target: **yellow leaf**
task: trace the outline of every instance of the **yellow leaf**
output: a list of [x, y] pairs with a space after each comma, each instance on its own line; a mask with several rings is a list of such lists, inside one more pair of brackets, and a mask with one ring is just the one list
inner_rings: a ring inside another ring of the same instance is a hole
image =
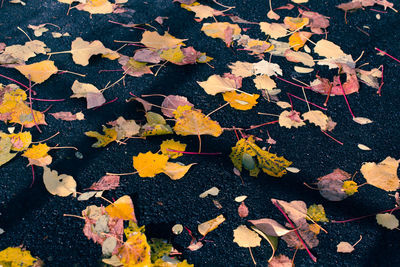
[[376, 217], [377, 223], [382, 226], [391, 230], [395, 229], [399, 227], [399, 220], [392, 214], [388, 213], [384, 213], [382, 214], [377, 214]]
[[309, 21], [309, 18], [303, 17], [305, 18], [293, 17], [285, 17], [284, 19], [284, 23], [290, 30], [294, 31], [302, 28], [307, 25], [308, 25]]
[[211, 220], [205, 222], [198, 225], [198, 230], [200, 234], [204, 236], [208, 233], [212, 231], [218, 227], [219, 225], [225, 221], [225, 217], [222, 215], [220, 215], [215, 218]]
[[112, 3], [111, 3], [107, 0], [89, 0], [91, 1], [86, 1], [83, 3], [78, 5], [77, 7], [79, 10], [83, 10], [88, 12], [92, 14], [106, 14], [111, 13], [114, 11], [114, 7]]
[[25, 151], [22, 155], [24, 157], [26, 157], [32, 159], [38, 159], [46, 156], [49, 154], [47, 154], [50, 149], [50, 147], [49, 147], [45, 144], [39, 143], [41, 144], [35, 145]]
[[89, 60], [91, 56], [100, 54], [104, 55], [108, 55], [107, 58], [113, 58], [109, 55], [114, 55], [116, 59], [117, 58], [120, 57], [118, 53], [112, 50], [107, 48], [98, 40], [91, 42], [84, 41], [81, 37], [77, 37], [71, 44], [71, 49], [70, 53], [72, 54], [73, 61], [77, 64], [84, 66], [86, 66], [89, 64]]
[[231, 92], [227, 92], [223, 93], [223, 97], [225, 101], [229, 102], [230, 106], [238, 110], [247, 110], [251, 109], [257, 104], [257, 100], [260, 96], [257, 94], [249, 94], [241, 93], [239, 94], [235, 91], [229, 91]]
[[231, 72], [233, 75], [245, 78], [254, 75], [254, 72], [253, 63], [237, 61], [237, 62], [232, 63], [229, 65], [228, 66], [231, 70]]
[[178, 180], [182, 178], [188, 171], [192, 165], [196, 164], [197, 163], [188, 164], [190, 165], [185, 165], [178, 163], [167, 162], [163, 172], [173, 180]]
[[18, 123], [24, 126], [25, 127], [30, 128], [34, 126], [36, 124], [40, 125], [41, 124], [47, 125], [44, 114], [38, 111], [34, 110], [31, 111], [30, 107], [28, 106], [23, 102], [18, 102], [20, 103], [17, 103], [11, 114], [11, 117], [10, 122], [13, 123]]
[[161, 58], [170, 62], [175, 63], [180, 63], [184, 59], [184, 55], [179, 46], [178, 46], [174, 48], [170, 48], [166, 50], [163, 50], [161, 54], [160, 55]]
[[155, 30], [154, 32], [149, 31], [145, 31], [142, 36], [142, 38], [140, 42], [144, 45], [149, 48], [160, 49], [167, 49], [182, 45], [185, 44], [182, 42], [188, 39], [178, 39], [168, 33], [167, 32], [163, 35], [158, 34]]
[[15, 134], [11, 134], [9, 135], [12, 145], [11, 149], [14, 151], [23, 151], [27, 149], [28, 148], [32, 141], [32, 137], [31, 133], [26, 131], [27, 132], [22, 132]]
[[151, 266], [150, 247], [147, 241], [146, 235], [139, 232], [130, 236], [127, 241], [125, 241], [123, 245], [119, 250], [117, 255], [120, 259], [121, 263], [123, 263], [124, 267], [147, 267]]
[[37, 260], [36, 258], [32, 257], [31, 253], [29, 251], [21, 249], [20, 247], [8, 247], [0, 252], [0, 266], [9, 267], [28, 267], [33, 266], [33, 265]]
[[105, 209], [109, 216], [115, 218], [119, 218], [125, 220], [131, 220], [135, 222], [137, 221], [135, 216], [134, 207], [130, 196], [126, 195], [124, 195], [117, 200], [112, 204], [108, 205]]
[[312, 35], [312, 34], [313, 33], [300, 31], [301, 32], [296, 32], [289, 37], [289, 44], [293, 49], [293, 50], [297, 51], [302, 47], [304, 46], [306, 42]]
[[308, 120], [311, 124], [312, 123], [321, 128], [321, 130], [326, 131], [328, 127], [329, 118], [322, 112], [318, 110], [312, 110], [303, 114], [302, 116], [304, 120]]
[[[16, 86], [13, 87], [15, 88], [11, 88], [11, 84], [4, 88], [0, 83], [0, 88], [2, 92], [4, 92], [1, 103], [0, 108], [0, 113], [12, 113], [18, 103], [23, 103], [27, 98], [25, 91], [21, 89]], [[10, 89], [12, 90], [7, 90]]]
[[[260, 168], [264, 172], [271, 176], [277, 177], [281, 177], [288, 172], [285, 169], [293, 163], [289, 161], [282, 157], [277, 157], [276, 155], [263, 150], [257, 146], [254, 142], [254, 137], [251, 136], [247, 139], [243, 138], [238, 141], [234, 147], [232, 147], [232, 151], [230, 155], [230, 158], [235, 167], [236, 168], [241, 171], [243, 166], [250, 171], [250, 176], [258, 176]], [[257, 162], [252, 158], [257, 157]]]
[[247, 248], [260, 246], [261, 239], [258, 234], [244, 225], [241, 225], [238, 227], [233, 231], [234, 239], [233, 241], [239, 245], [241, 247], [245, 247]]
[[199, 111], [195, 110], [188, 110], [183, 112], [182, 116], [177, 119], [174, 128], [174, 130], [177, 134], [185, 136], [190, 135], [211, 135], [217, 137], [221, 135], [223, 131], [221, 127], [218, 122], [214, 121], [207, 117]]
[[147, 112], [145, 116], [147, 120], [146, 124], [142, 126], [142, 131], [141, 135], [143, 136], [164, 135], [168, 134], [172, 134], [173, 132], [171, 128], [166, 122], [164, 118], [159, 114], [152, 112]]
[[324, 208], [321, 204], [317, 205], [318, 204], [314, 204], [310, 206], [309, 206], [307, 210], [307, 214], [309, 218], [316, 222], [329, 222], [328, 218], [326, 216]]
[[196, 21], [201, 21], [202, 19], [223, 14], [223, 13], [208, 6], [199, 4], [200, 3], [195, 2], [191, 5], [181, 4], [181, 7], [186, 9], [195, 13], [195, 17], [199, 19]]
[[58, 72], [58, 68], [54, 65], [54, 61], [49, 60], [46, 60], [39, 62], [28, 65], [24, 65], [16, 66], [15, 68], [19, 71], [28, 79], [36, 83], [41, 83], [47, 80], [51, 75], [56, 73]]
[[373, 162], [368, 162], [363, 164], [361, 168], [361, 172], [369, 184], [386, 191], [396, 191], [399, 187], [400, 183], [397, 174], [397, 170], [399, 165], [399, 161], [391, 157], [387, 157], [386, 159], [381, 162], [377, 164]]
[[286, 111], [286, 110], [282, 112], [279, 117], [279, 125], [291, 129], [289, 128], [293, 127], [297, 128], [305, 125], [304, 121], [301, 119], [299, 115], [300, 113], [294, 110], [290, 111]]
[[218, 93], [226, 92], [228, 91], [232, 91], [236, 89], [236, 84], [234, 80], [228, 78], [224, 78], [218, 75], [212, 75], [205, 81], [201, 82], [197, 82], [206, 92], [206, 93], [211, 95], [215, 95]]
[[185, 151], [186, 147], [186, 144], [183, 144], [178, 141], [174, 141], [173, 139], [168, 139], [170, 140], [164, 140], [161, 145], [160, 147], [161, 153], [170, 157], [168, 158], [175, 159], [183, 155], [184, 154], [177, 152], [167, 150], [169, 149], [179, 151]]
[[117, 132], [114, 128], [108, 128], [105, 126], [103, 126], [103, 132], [106, 134], [102, 135], [95, 131], [91, 131], [85, 132], [85, 135], [89, 137], [93, 137], [97, 139], [98, 140], [96, 143], [92, 144], [92, 147], [98, 148], [100, 147], [104, 147], [110, 143], [116, 140], [117, 138], [118, 133]]
[[278, 38], [286, 36], [287, 32], [287, 30], [283, 25], [278, 23], [274, 23], [260, 22], [259, 24], [261, 31], [265, 33], [266, 35], [270, 35], [272, 39], [278, 39]]
[[70, 194], [74, 194], [74, 197], [76, 194], [76, 186], [77, 186], [76, 182], [72, 176], [64, 174], [58, 175], [58, 171], [52, 170], [47, 167], [43, 167], [44, 171], [43, 176], [43, 181], [48, 192], [54, 195], [57, 195], [63, 197], [69, 196]]
[[323, 39], [321, 39], [321, 40], [317, 42], [314, 48], [314, 52], [323, 57], [335, 59], [342, 57], [346, 55], [341, 49], [339, 46], [330, 41]]
[[349, 180], [348, 181], [344, 181], [342, 187], [343, 191], [349, 196], [350, 196], [358, 192], [358, 186], [356, 182]]
[[134, 156], [133, 159], [133, 167], [137, 170], [140, 177], [153, 177], [158, 174], [163, 172], [169, 158], [165, 155], [159, 154], [154, 154], [150, 151], [144, 154], [140, 152], [138, 156]]
[[229, 28], [233, 29], [233, 35], [239, 35], [241, 32], [241, 28], [236, 24], [232, 24], [225, 22], [218, 22], [214, 23], [204, 23], [201, 29], [206, 35], [211, 37], [214, 38], [218, 38], [224, 40], [225, 40], [225, 33], [228, 29]]
[[0, 138], [1, 136], [0, 143], [0, 166], [1, 166], [9, 161], [17, 155], [17, 153], [10, 153], [12, 146], [11, 140], [8, 135], [1, 132], [0, 133]]
[[183, 116], [183, 113], [188, 110], [192, 110], [193, 107], [188, 105], [183, 105], [185, 106], [178, 106], [174, 112], [173, 110], [173, 114], [175, 118], [176, 119]]

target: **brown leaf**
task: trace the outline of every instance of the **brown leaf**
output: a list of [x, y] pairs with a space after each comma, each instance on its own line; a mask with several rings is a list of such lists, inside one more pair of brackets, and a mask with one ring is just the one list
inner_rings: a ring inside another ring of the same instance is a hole
[[352, 176], [350, 174], [340, 169], [335, 169], [333, 172], [322, 177], [318, 178], [318, 183], [317, 183], [320, 194], [325, 198], [331, 201], [340, 201], [348, 197], [346, 193], [343, 189], [343, 181], [348, 179]]
[[161, 105], [162, 107], [161, 111], [166, 117], [173, 118], [174, 116], [173, 112], [179, 107], [177, 106], [184, 106], [186, 105], [191, 107], [195, 106], [189, 102], [186, 97], [177, 95], [168, 95], [168, 96], [164, 98], [164, 100]]
[[75, 113], [77, 114], [73, 114], [70, 112], [59, 112], [55, 113], [48, 113], [54, 117], [54, 118], [63, 120], [68, 121], [80, 120], [84, 120], [84, 114], [81, 112]]
[[103, 176], [99, 181], [94, 183], [88, 188], [85, 190], [97, 190], [99, 191], [116, 189], [119, 186], [120, 176], [117, 176], [112, 175], [108, 176]]
[[250, 220], [248, 221], [254, 225], [254, 226], [265, 234], [269, 236], [275, 236], [277, 237], [282, 236], [291, 232], [293, 230], [289, 230], [274, 220], [272, 219], [267, 218], [263, 218], [263, 219], [254, 220]]

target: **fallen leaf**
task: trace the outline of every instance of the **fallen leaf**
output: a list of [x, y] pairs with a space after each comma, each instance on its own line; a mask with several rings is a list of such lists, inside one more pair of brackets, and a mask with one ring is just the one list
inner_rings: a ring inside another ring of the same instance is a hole
[[116, 130], [112, 128], [108, 128], [105, 126], [103, 126], [103, 129], [104, 135], [101, 134], [95, 131], [91, 131], [85, 132], [85, 135], [89, 137], [92, 137], [97, 139], [97, 142], [93, 144], [92, 143], [92, 147], [98, 148], [107, 146], [108, 144], [116, 140], [117, 140], [117, 132]]
[[231, 91], [227, 92], [224, 92], [223, 95], [224, 100], [228, 102], [231, 107], [234, 108], [238, 110], [248, 110], [253, 108], [257, 103], [257, 99], [259, 98], [259, 94], [253, 94], [241, 93], [239, 95], [236, 91]]
[[353, 121], [362, 125], [372, 123], [373, 121], [367, 118], [361, 117], [353, 117]]
[[179, 135], [187, 136], [188, 135], [211, 135], [217, 137], [221, 135], [223, 131], [221, 127], [217, 122], [210, 119], [200, 112], [195, 110], [187, 110], [183, 112], [181, 117], [177, 118], [174, 128], [174, 131]]
[[248, 216], [249, 212], [248, 208], [245, 204], [244, 202], [243, 202], [239, 205], [238, 210], [239, 217], [244, 218]]
[[[289, 44], [291, 48], [293, 48], [294, 51], [297, 51], [305, 45], [305, 44], [312, 35], [312, 33], [303, 31], [299, 31], [292, 34], [289, 38]], [[315, 48], [314, 49], [315, 51]]]
[[297, 200], [291, 201], [292, 202], [287, 202], [282, 200], [274, 199], [272, 197], [271, 201], [280, 205], [288, 216], [293, 222], [295, 225], [300, 226], [306, 224], [307, 211], [307, 207], [305, 202]]
[[58, 72], [58, 68], [54, 65], [54, 61], [49, 60], [45, 60], [40, 62], [39, 62], [28, 65], [24, 65], [16, 66], [15, 68], [19, 71], [28, 79], [36, 83], [41, 83], [45, 81], [52, 75]]
[[159, 55], [158, 52], [151, 49], [141, 49], [136, 51], [133, 57], [134, 60], [137, 61], [141, 62], [157, 64], [158, 63], [162, 60]]
[[108, 176], [103, 176], [99, 181], [94, 183], [88, 188], [86, 189], [91, 190], [95, 190], [99, 191], [110, 190], [116, 189], [119, 185], [120, 180], [120, 176], [110, 175], [106, 175]]
[[274, 220], [272, 219], [266, 218], [262, 218], [264, 219], [250, 220], [248, 221], [253, 224], [257, 229], [261, 231], [266, 235], [270, 236], [279, 237], [284, 235], [292, 231], [287, 229], [283, 226]]
[[284, 20], [284, 24], [292, 31], [297, 31], [300, 29], [301, 29], [307, 25], [308, 25], [309, 21], [309, 19], [308, 18], [290, 17], [285, 17]]
[[173, 132], [171, 128], [166, 122], [164, 118], [159, 114], [152, 112], [147, 112], [145, 116], [147, 120], [147, 123], [141, 127], [141, 134], [142, 136], [163, 135], [168, 134], [172, 134]]
[[163, 172], [166, 166], [167, 162], [169, 158], [168, 156], [160, 154], [153, 154], [153, 153], [149, 151], [146, 153], [139, 153], [138, 156], [134, 156], [133, 159], [133, 167], [137, 170], [140, 177], [153, 177], [158, 174]]
[[247, 200], [247, 196], [243, 195], [241, 196], [239, 196], [234, 199], [236, 203], [237, 202], [240, 203], [244, 201], [246, 198]]
[[205, 191], [199, 195], [200, 198], [204, 198], [208, 196], [209, 195], [213, 196], [217, 196], [220, 190], [216, 187], [213, 187]]
[[125, 220], [130, 220], [136, 223], [137, 221], [135, 215], [134, 208], [131, 197], [127, 195], [124, 195], [111, 204], [106, 207], [105, 210], [108, 214], [110, 217], [117, 218]]
[[58, 195], [59, 196], [64, 197], [68, 196], [72, 194], [75, 196], [76, 192], [76, 186], [77, 186], [76, 182], [72, 176], [64, 174], [58, 175], [58, 172], [54, 170], [51, 170], [47, 167], [43, 167], [44, 172], [43, 175], [43, 181], [48, 192], [54, 195]]
[[113, 128], [117, 133], [117, 140], [119, 140], [132, 137], [139, 134], [140, 128], [140, 126], [133, 120], [125, 120], [121, 115], [117, 120], [110, 122], [106, 123], [109, 125], [113, 126]]
[[122, 68], [126, 74], [127, 74], [134, 77], [140, 77], [145, 74], [153, 74], [153, 73], [150, 68], [147, 64], [146, 62], [141, 62], [134, 60], [134, 59], [127, 56], [122, 55], [118, 60], [118, 63], [122, 65]]
[[223, 39], [227, 46], [231, 46], [230, 45], [232, 41], [232, 36], [234, 35], [238, 35], [241, 33], [241, 29], [237, 24], [233, 24], [225, 22], [217, 22], [213, 23], [204, 23], [201, 29], [206, 35], [215, 38]]
[[19, 267], [42, 266], [42, 265], [38, 259], [33, 257], [30, 252], [20, 247], [8, 247], [0, 252], [0, 264], [5, 267]]
[[287, 167], [286, 170], [292, 173], [299, 173], [300, 171], [300, 169], [293, 167]]
[[143, 233], [139, 232], [129, 236], [127, 241], [125, 241], [123, 245], [119, 250], [117, 254], [121, 262], [125, 266], [151, 266], [151, 252], [149, 244], [148, 246], [146, 235]]
[[22, 155], [24, 157], [32, 159], [37, 159], [42, 158], [48, 155], [48, 151], [50, 151], [50, 147], [46, 146], [48, 145], [44, 143], [41, 143], [37, 145], [34, 145], [30, 148], [25, 151]]
[[288, 61], [292, 62], [296, 62], [296, 63], [300, 62], [305, 65], [311, 67], [312, 67], [316, 64], [315, 63], [312, 56], [306, 53], [302, 52], [296, 52], [291, 50], [287, 50], [285, 53], [285, 56]]
[[274, 23], [261, 22], [259, 23], [260, 29], [261, 31], [268, 35], [272, 38], [277, 39], [283, 37], [285, 37], [287, 34], [287, 30], [284, 24]]
[[198, 225], [198, 231], [201, 235], [205, 236], [210, 232], [216, 229], [219, 225], [225, 221], [225, 217], [222, 215], [220, 215], [215, 218], [211, 220], [205, 222]]
[[286, 111], [286, 110], [282, 112], [279, 117], [279, 125], [290, 129], [290, 128], [294, 127], [297, 128], [305, 125], [304, 121], [299, 117], [300, 113], [294, 110], [290, 111]]
[[181, 6], [186, 9], [195, 13], [196, 21], [200, 22], [201, 21], [206, 18], [210, 17], [223, 15], [223, 12], [216, 10], [208, 6], [195, 3], [191, 5], [182, 4]]
[[367, 146], [362, 144], [359, 144], [357, 145], [359, 149], [366, 151], [370, 151], [372, 149]]
[[399, 165], [399, 161], [391, 157], [387, 157], [386, 159], [381, 162], [377, 164], [373, 162], [367, 162], [363, 164], [361, 168], [361, 172], [367, 181], [367, 183], [378, 188], [382, 189], [386, 191], [395, 191], [399, 188], [400, 184], [399, 179], [397, 175], [397, 170]]
[[281, 101], [279, 101], [275, 103], [277, 104], [277, 105], [283, 109], [290, 108], [291, 106], [291, 104], [287, 102]]
[[307, 68], [298, 66], [294, 66], [294, 70], [299, 73], [309, 73], [313, 71], [315, 70], [312, 68]]
[[17, 155], [17, 153], [10, 153], [11, 147], [12, 149], [12, 144], [10, 138], [5, 134], [1, 134], [0, 137], [1, 137], [0, 142], [0, 148], [1, 146], [0, 155], [0, 166], [1, 166], [9, 161]]
[[37, 38], [38, 37], [42, 36], [43, 33], [49, 31], [49, 29], [44, 26], [46, 26], [46, 22], [45, 24], [35, 25], [33, 25], [29, 24], [28, 27], [29, 28], [33, 30], [34, 30], [34, 34]]
[[258, 62], [253, 64], [254, 72], [256, 74], [261, 74], [269, 76], [279, 75], [283, 75], [282, 70], [278, 64], [267, 62], [269, 61], [262, 60]]
[[269, 261], [268, 266], [269, 267], [293, 267], [292, 260], [286, 256], [282, 254], [275, 256]]
[[14, 45], [5, 47], [5, 48], [2, 54], [0, 54], [0, 64], [23, 64], [31, 58], [36, 56], [38, 54], [45, 54], [51, 50], [46, 47], [46, 44], [41, 41], [37, 40], [33, 40], [25, 43], [24, 45]]
[[337, 252], [342, 253], [350, 253], [354, 251], [354, 248], [350, 243], [346, 242], [342, 242], [344, 241], [340, 242], [337, 246]]
[[348, 179], [352, 176], [350, 174], [340, 169], [335, 169], [333, 172], [317, 179], [319, 180], [317, 184], [319, 191], [320, 194], [325, 198], [331, 201], [339, 201], [343, 200], [349, 196], [343, 189], [344, 181]]
[[[265, 89], [267, 90], [270, 95], [276, 95], [278, 90], [274, 90], [275, 87], [276, 89], [276, 84], [274, 80], [272, 79], [267, 75], [257, 75], [253, 80], [254, 83], [256, 88], [260, 90]], [[279, 91], [278, 94], [280, 91], [279, 89]]]
[[231, 73], [236, 76], [245, 78], [254, 75], [254, 72], [253, 63], [237, 61], [232, 63], [231, 63], [227, 66], [231, 69]]
[[184, 165], [181, 163], [179, 163], [167, 162], [164, 168], [163, 173], [170, 177], [173, 180], [178, 180], [180, 179], [187, 173], [191, 166], [192, 166], [197, 163], [192, 163], [188, 165]]
[[113, 12], [114, 10], [114, 5], [107, 0], [92, 0], [88, 1], [85, 1], [80, 4], [76, 6], [77, 9], [89, 12], [91, 14], [108, 14]]
[[211, 95], [215, 95], [219, 93], [237, 90], [236, 85], [236, 84], [234, 80], [228, 78], [224, 78], [218, 75], [212, 75], [205, 81], [201, 82], [197, 82], [206, 92], [206, 93]]
[[107, 101], [106, 100], [100, 90], [95, 87], [94, 85], [87, 83], [82, 83], [77, 80], [75, 80], [71, 88], [74, 94], [70, 96], [72, 97], [70, 98], [86, 98], [87, 100], [87, 108], [90, 109], [101, 105], [105, 103]]
[[165, 97], [161, 105], [162, 107], [161, 112], [167, 117], [172, 118], [174, 117], [173, 112], [174, 111], [180, 106], [188, 106], [193, 107], [194, 105], [190, 103], [186, 97], [177, 95], [167, 95], [169, 96]]
[[350, 196], [358, 192], [358, 186], [356, 182], [349, 180], [348, 181], [344, 181], [342, 186], [342, 190], [349, 196]]
[[[115, 59], [119, 57], [118, 53], [110, 49], [104, 47], [104, 46], [101, 42], [97, 40], [90, 42], [84, 41], [81, 37], [77, 37], [71, 44], [71, 49], [70, 53], [72, 54], [73, 61], [77, 64], [84, 66], [86, 66], [89, 64], [89, 60], [91, 56], [101, 54], [104, 56], [107, 55], [107, 58], [111, 59]], [[95, 0], [98, 1], [103, 1], [101, 0]]]
[[329, 220], [326, 216], [324, 208], [321, 204], [317, 205], [318, 204], [312, 204], [314, 205], [310, 205], [307, 210], [307, 219], [311, 219], [315, 222], [329, 222]]
[[234, 239], [233, 241], [239, 245], [241, 247], [245, 247], [247, 248], [260, 246], [261, 239], [257, 233], [251, 230], [247, 227], [245, 225], [241, 225], [238, 227], [233, 231]]
[[183, 153], [176, 152], [174, 151], [169, 151], [172, 150], [181, 151], [185, 151], [187, 145], [185, 144], [183, 144], [178, 141], [172, 140], [174, 139], [170, 139], [168, 140], [164, 140], [160, 146], [160, 149], [163, 155], [166, 155], [170, 157], [168, 158], [175, 159], [183, 155]]
[[388, 213], [384, 213], [382, 214], [377, 214], [376, 217], [377, 223], [382, 226], [388, 229], [393, 230], [399, 227], [399, 220], [392, 214]]
[[326, 131], [328, 127], [329, 118], [322, 112], [318, 110], [312, 110], [302, 114], [302, 116], [304, 120], [308, 120], [311, 123], [315, 124], [315, 125], [320, 127], [322, 131]]
[[[30, 132], [20, 132], [16, 134], [9, 134], [8, 136], [12, 145], [11, 150], [16, 151], [23, 151], [27, 149], [32, 142], [32, 136]], [[3, 149], [8, 146], [6, 145], [0, 145]], [[1, 132], [0, 135], [1, 137]]]
[[341, 49], [339, 46], [330, 41], [323, 39], [321, 39], [321, 40], [317, 42], [314, 48], [314, 52], [323, 57], [335, 59], [342, 57], [346, 55]]
[[166, 32], [162, 35], [159, 34], [155, 31], [145, 31], [142, 36], [142, 38], [140, 42], [144, 45], [149, 48], [160, 49], [168, 49], [173, 48], [177, 46], [183, 45], [183, 41], [185, 41], [188, 39], [178, 39]]
[[77, 114], [73, 114], [70, 112], [58, 112], [56, 113], [48, 113], [51, 115], [56, 119], [60, 119], [66, 121], [84, 120], [84, 114], [81, 112], [75, 113]]

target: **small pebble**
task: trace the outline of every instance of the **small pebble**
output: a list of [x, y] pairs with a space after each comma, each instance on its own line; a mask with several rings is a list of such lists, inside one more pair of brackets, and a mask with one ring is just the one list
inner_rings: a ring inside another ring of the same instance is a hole
[[380, 14], [376, 14], [376, 19], [379, 20], [381, 19], [381, 15]]
[[83, 154], [81, 152], [77, 151], [76, 153], [75, 151], [75, 157], [79, 159], [83, 159]]

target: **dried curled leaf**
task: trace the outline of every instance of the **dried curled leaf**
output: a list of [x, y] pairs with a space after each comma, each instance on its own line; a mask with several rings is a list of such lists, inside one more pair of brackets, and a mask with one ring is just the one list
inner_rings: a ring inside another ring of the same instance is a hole
[[49, 191], [49, 193], [63, 197], [69, 196], [71, 194], [76, 194], [76, 186], [77, 186], [76, 182], [72, 176], [64, 174], [58, 175], [58, 172], [54, 170], [51, 170], [47, 167], [43, 167], [44, 171], [43, 176], [43, 181], [47, 190]]
[[257, 98], [258, 100], [259, 96], [258, 94], [237, 93], [236, 91], [229, 91], [231, 92], [227, 92], [223, 93], [223, 96], [224, 100], [228, 102], [232, 108], [234, 108], [238, 110], [249, 110], [253, 108], [257, 103]]
[[239, 245], [241, 247], [245, 247], [247, 248], [260, 246], [261, 239], [257, 233], [251, 230], [247, 227], [245, 225], [241, 225], [233, 231], [234, 239], [233, 241]]
[[217, 137], [221, 135], [223, 131], [221, 127], [218, 122], [212, 120], [199, 111], [195, 110], [185, 110], [179, 118], [177, 118], [176, 123], [174, 127], [174, 130], [177, 134], [185, 136], [190, 135], [211, 135]]
[[14, 67], [27, 78], [36, 83], [41, 83], [45, 81], [52, 75], [58, 72], [58, 68], [54, 65], [54, 61], [49, 60], [45, 60], [43, 61], [27, 65], [22, 65]]
[[166, 166], [167, 162], [169, 158], [168, 156], [160, 154], [153, 154], [153, 153], [149, 151], [146, 153], [139, 153], [138, 156], [134, 156], [133, 159], [133, 167], [137, 170], [140, 177], [153, 177], [158, 174], [163, 172]]
[[373, 162], [368, 162], [363, 164], [361, 168], [361, 172], [369, 184], [386, 191], [395, 191], [399, 188], [400, 184], [399, 179], [397, 175], [397, 170], [399, 165], [399, 161], [391, 157], [387, 157], [386, 159], [381, 162], [377, 164]]

